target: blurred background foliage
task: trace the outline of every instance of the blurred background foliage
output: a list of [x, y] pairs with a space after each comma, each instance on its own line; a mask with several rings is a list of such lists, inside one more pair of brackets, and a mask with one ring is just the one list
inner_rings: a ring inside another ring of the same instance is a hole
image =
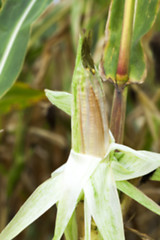
[[[66, 161], [71, 147], [70, 126], [70, 117], [49, 103], [44, 94], [44, 89], [61, 90], [70, 92], [72, 76], [79, 33], [85, 29], [92, 30], [92, 52], [95, 62], [98, 66], [102, 55], [104, 39], [104, 34], [110, 0], [61, 0], [53, 2], [49, 7], [32, 26], [31, 35], [23, 68], [16, 82], [9, 92], [0, 100], [0, 129], [5, 129], [0, 135], [0, 232], [11, 218], [12, 218], [23, 203], [40, 183], [47, 179], [54, 170]], [[152, 28], [143, 38], [143, 45], [147, 61], [147, 77], [143, 85], [133, 85], [129, 87], [126, 118], [125, 135], [125, 144], [136, 149], [142, 149], [160, 152], [160, 10]], [[160, 235], [160, 221], [159, 217], [133, 202], [131, 208], [128, 213], [125, 224], [126, 230], [126, 235], [128, 240], [149, 239], [159, 239]], [[43, 240], [51, 239], [53, 235], [56, 210], [55, 206], [46, 213], [16, 238], [16, 240], [30, 240], [34, 239]], [[139, 186], [146, 194], [160, 204], [160, 184], [144, 179]], [[109, 119], [112, 102], [113, 86], [105, 81], [104, 85]], [[4, 4], [1, 0], [0, 4]]]

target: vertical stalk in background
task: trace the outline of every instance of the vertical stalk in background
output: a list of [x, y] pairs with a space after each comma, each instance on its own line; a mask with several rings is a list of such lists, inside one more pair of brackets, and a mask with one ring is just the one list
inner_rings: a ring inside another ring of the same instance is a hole
[[[123, 143], [124, 130], [125, 118], [126, 109], [127, 91], [126, 84], [129, 79], [129, 74], [130, 54], [133, 28], [134, 20], [134, 15], [136, 7], [135, 8], [136, 1], [134, 0], [125, 0], [124, 14], [123, 19], [122, 33], [121, 38], [120, 48], [118, 62], [116, 76], [116, 80], [113, 100], [111, 118], [111, 122], [110, 127], [113, 134], [117, 143]], [[124, 220], [125, 218], [131, 203], [131, 199], [127, 196], [122, 194], [121, 198], [122, 198], [121, 204], [123, 216]], [[134, 179], [133, 182], [136, 186], [139, 181], [139, 179]]]
[[116, 142], [121, 143], [123, 142], [124, 128], [125, 118], [126, 106], [127, 92], [127, 88], [125, 88], [125, 85], [128, 80], [130, 55], [131, 42], [132, 38], [133, 25], [134, 15], [135, 4], [135, 0], [126, 0], [124, 10], [123, 23], [121, 39], [119, 55], [116, 77], [116, 81], [113, 100], [111, 118], [110, 127], [113, 134], [115, 138]]
[[126, 89], [116, 87], [114, 91], [113, 101], [112, 108], [111, 119], [110, 128], [115, 138], [115, 140], [117, 143], [121, 143], [123, 142], [124, 130], [125, 118], [126, 108], [127, 90], [129, 89], [125, 88]]
[[14, 159], [12, 167], [8, 175], [8, 180], [7, 193], [9, 198], [15, 188], [15, 186], [19, 179], [21, 175], [22, 171], [24, 167], [25, 159], [25, 144], [26, 126], [26, 122], [24, 123], [25, 110], [19, 114], [19, 115], [17, 127], [16, 132], [16, 143], [14, 153]]
[[1, 173], [0, 180], [0, 187], [1, 185], [0, 192], [0, 233], [6, 225], [7, 223], [8, 216], [7, 201], [7, 191], [5, 191], [3, 190], [7, 188], [7, 180], [5, 175], [4, 177]]

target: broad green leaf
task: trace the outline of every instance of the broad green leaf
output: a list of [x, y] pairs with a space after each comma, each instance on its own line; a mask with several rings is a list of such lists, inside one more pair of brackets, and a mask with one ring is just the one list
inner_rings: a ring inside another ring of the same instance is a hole
[[[116, 180], [123, 180], [130, 179], [145, 175], [152, 171], [156, 169], [160, 166], [160, 154], [152, 152], [146, 151], [137, 151], [133, 149], [123, 145], [114, 143], [112, 148], [120, 150], [125, 154], [119, 153], [115, 153], [115, 157], [117, 157], [118, 163], [117, 163], [113, 161], [112, 164], [115, 177]], [[118, 166], [122, 164], [122, 167]]]
[[102, 237], [106, 240], [121, 240], [125, 239], [124, 236], [123, 221], [122, 219], [120, 203], [115, 183], [110, 166], [104, 162], [102, 164], [101, 162], [93, 175], [88, 181], [84, 188], [85, 195], [90, 212], [93, 217], [95, 222]]
[[[153, 24], [156, 18], [156, 15], [158, 11], [159, 7], [158, 0], [151, 0], [146, 2], [145, 0], [139, 1], [141, 0], [138, 0], [136, 4], [136, 12], [134, 25], [133, 32], [133, 44], [134, 44], [140, 40], [142, 36], [143, 36], [146, 34]], [[145, 18], [145, 21], [141, 21], [144, 20]]]
[[154, 181], [160, 181], [160, 168], [158, 168], [151, 177], [150, 179]]
[[106, 27], [106, 40], [104, 52], [104, 57], [103, 55], [104, 61], [104, 66], [106, 77], [107, 79], [111, 79], [115, 82], [117, 68], [119, 51], [120, 45], [121, 33], [122, 29], [122, 25], [124, 6], [124, 0], [112, 0], [110, 8], [107, 22]]
[[42, 215], [45, 212], [59, 200], [61, 194], [62, 188], [62, 177], [63, 176], [59, 175], [57, 177], [49, 179], [39, 186], [23, 205], [15, 216], [2, 232], [0, 234], [0, 240], [10, 240], [14, 238], [16, 236], [29, 225]]
[[[135, 1], [135, 13], [132, 39], [131, 50], [130, 64], [129, 73], [129, 82], [142, 82], [146, 74], [145, 58], [144, 55], [140, 40], [149, 30], [152, 26], [156, 17], [158, 9], [158, 0], [144, 1], [146, 0], [141, 0]], [[119, 54], [121, 34], [123, 21], [124, 0], [112, 0], [112, 4], [110, 10], [110, 12], [106, 27], [106, 38], [104, 55], [103, 57], [105, 74], [107, 79], [112, 79], [112, 81], [116, 81], [116, 76], [117, 66]]]
[[0, 110], [1, 108], [0, 115], [5, 114], [9, 112], [9, 111], [22, 109], [32, 105], [45, 98], [44, 92], [40, 90], [33, 89], [28, 85], [23, 83], [17, 82], [11, 89], [0, 101]]
[[144, 1], [146, 0], [138, 0], [137, 2], [135, 19], [133, 31], [132, 42], [131, 52], [130, 67], [129, 80], [132, 82], [141, 82], [143, 81], [146, 74], [145, 72], [145, 68], [146, 68], [144, 55], [142, 47], [140, 41], [143, 36], [147, 33], [152, 26], [155, 20], [158, 10], [158, 0]]
[[134, 83], [142, 83], [144, 80], [146, 76], [146, 67], [145, 58], [141, 43], [139, 42], [134, 45], [132, 45], [131, 50], [130, 64], [129, 73], [129, 82]]
[[147, 196], [141, 191], [138, 189], [133, 185], [127, 181], [117, 181], [116, 184], [118, 189], [129, 196], [130, 197], [139, 203], [153, 212], [159, 215], [160, 215], [160, 206]]
[[63, 182], [62, 193], [60, 199], [58, 203], [58, 207], [56, 223], [55, 232], [53, 239], [55, 240], [59, 240], [62, 236], [72, 215], [77, 203], [78, 198], [84, 185], [93, 172], [97, 166], [101, 159], [93, 156], [75, 153], [72, 149], [69, 158], [65, 166], [63, 176]]
[[76, 212], [74, 211], [65, 231], [65, 239], [68, 240], [78, 240], [78, 232], [77, 225], [76, 216]]
[[0, 13], [0, 43], [1, 41], [0, 50], [0, 57], [1, 55], [0, 62], [0, 98], [8, 91], [15, 81], [21, 69], [25, 55], [28, 41], [30, 33], [30, 27], [33, 22], [45, 9], [52, 1], [50, 0], [32, 0], [24, 1], [10, 0], [6, 0], [3, 7], [2, 11]]
[[91, 216], [87, 202], [86, 197], [84, 199], [84, 212], [85, 226], [85, 240], [90, 240], [91, 234]]
[[70, 93], [58, 91], [54, 91], [48, 90], [46, 88], [45, 93], [50, 102], [68, 114], [71, 115], [71, 109], [72, 95]]

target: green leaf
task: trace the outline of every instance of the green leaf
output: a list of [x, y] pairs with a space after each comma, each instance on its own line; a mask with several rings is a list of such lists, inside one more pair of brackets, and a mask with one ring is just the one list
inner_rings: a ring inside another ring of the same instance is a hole
[[122, 165], [118, 162], [116, 161], [112, 161], [111, 165], [112, 167], [113, 172], [115, 180], [126, 180], [132, 178], [132, 174], [135, 172], [129, 170]]
[[40, 90], [33, 89], [28, 85], [23, 83], [17, 82], [11, 89], [0, 101], [0, 106], [1, 112], [0, 110], [0, 115], [8, 113], [9, 111], [16, 110], [24, 109], [25, 108], [32, 105], [45, 98], [44, 92]]
[[76, 212], [74, 211], [70, 220], [65, 231], [65, 239], [68, 240], [78, 240], [78, 232], [77, 225], [76, 216]]
[[132, 82], [143, 82], [144, 78], [146, 74], [145, 70], [146, 68], [145, 59], [142, 47], [140, 41], [143, 36], [149, 31], [153, 24], [155, 20], [158, 10], [158, 0], [145, 1], [143, 0], [141, 1], [137, 1], [136, 12], [134, 25], [133, 32], [132, 40], [131, 55], [130, 64], [129, 81]]
[[160, 181], [160, 168], [158, 168], [151, 177], [150, 180], [156, 181]]
[[62, 188], [62, 180], [61, 175], [58, 175], [57, 177], [49, 179], [39, 186], [23, 205], [15, 216], [11, 221], [0, 234], [0, 240], [10, 240], [14, 238], [16, 236], [29, 225], [42, 215], [45, 212], [59, 200], [61, 194]]
[[30, 27], [33, 22], [52, 1], [50, 0], [32, 0], [24, 1], [10, 0], [6, 0], [3, 7], [2, 11], [0, 13], [0, 57], [1, 55], [0, 64], [0, 98], [8, 91], [15, 81], [21, 69], [25, 55], [28, 41], [30, 32]]
[[110, 8], [107, 22], [106, 27], [106, 42], [104, 52], [104, 66], [106, 77], [107, 79], [111, 79], [115, 82], [117, 68], [119, 52], [121, 35], [122, 27], [123, 16], [124, 8], [124, 0], [112, 0]]
[[[70, 6], [71, 4], [71, 0], [66, 1], [62, 2], [61, 1], [57, 4], [54, 4], [47, 12], [47, 14], [45, 14], [36, 21], [33, 23], [32, 28], [31, 36], [29, 40], [28, 47], [29, 48], [33, 45], [38, 43], [42, 44], [43, 40], [47, 38], [47, 39], [54, 35], [55, 33], [56, 35], [60, 28], [61, 29], [59, 26], [60, 21], [64, 21], [62, 20], [65, 19], [66, 15], [69, 14]], [[64, 28], [64, 23], [63, 26]]]
[[106, 240], [121, 240], [125, 239], [124, 234], [123, 223], [120, 204], [115, 182], [112, 173], [112, 171], [109, 165], [104, 162], [102, 164], [101, 162], [93, 175], [88, 181], [84, 188], [85, 195], [90, 212], [93, 217], [95, 222], [102, 237]]
[[132, 45], [131, 50], [130, 64], [129, 73], [129, 82], [134, 83], [142, 83], [144, 80], [146, 76], [146, 67], [145, 58], [141, 43], [140, 42], [136, 43], [138, 44]]
[[87, 202], [86, 197], [84, 199], [84, 211], [85, 225], [85, 240], [90, 240], [91, 232], [91, 216]]
[[[152, 0], [145, 2], [147, 1], [143, 0], [141, 1], [137, 1], [136, 10], [135, 20], [134, 24], [132, 40], [133, 44], [134, 44], [139, 41], [142, 37], [143, 36], [147, 33], [153, 24], [156, 18], [157, 13], [159, 9], [159, 7], [158, 0]], [[145, 21], [141, 21], [144, 20], [145, 18]]]
[[81, 22], [81, 18], [84, 11], [84, 6], [85, 2], [84, 0], [78, 1], [80, 0], [74, 0], [73, 2], [72, 0], [71, 13], [71, 29], [72, 37], [75, 49], [76, 49], [78, 40], [79, 34], [81, 30], [80, 31]]
[[[61, 238], [72, 215], [77, 204], [77, 201], [82, 189], [86, 182], [93, 172], [99, 163], [101, 159], [96, 157], [84, 154], [79, 154], [75, 152], [72, 150], [70, 154], [69, 158], [64, 168], [63, 181], [63, 185], [61, 197], [58, 203], [58, 207], [56, 223], [55, 232], [53, 239], [56, 240], [62, 239]], [[61, 168], [61, 171], [63, 171], [63, 168]]]
[[46, 88], [45, 93], [50, 102], [68, 114], [71, 115], [71, 106], [72, 98], [72, 94], [65, 92], [58, 91], [54, 91], [48, 90]]
[[142, 205], [150, 210], [155, 213], [159, 215], [160, 215], [160, 206], [147, 196], [144, 193], [138, 189], [133, 185], [127, 181], [117, 181], [116, 184], [118, 189], [129, 196], [130, 197], [141, 204]]
[[113, 147], [111, 148], [120, 150], [125, 154], [119, 153], [115, 153], [115, 157], [117, 158], [118, 162], [113, 161], [112, 164], [113, 169], [115, 178], [117, 180], [125, 180], [134, 178], [145, 175], [151, 172], [160, 166], [160, 154], [152, 152], [146, 151], [137, 151], [124, 145], [113, 143], [112, 145]]
[[[154, 0], [148, 1], [143, 0], [141, 1], [136, 1], [135, 9], [136, 9], [132, 40], [131, 49], [130, 65], [129, 72], [129, 82], [142, 82], [146, 74], [146, 69], [144, 53], [140, 42], [142, 37], [149, 31], [153, 24], [157, 14], [158, 10], [158, 0]], [[104, 55], [103, 57], [105, 74], [107, 79], [115, 82], [116, 78], [117, 65], [118, 61], [120, 45], [121, 34], [123, 21], [124, 0], [112, 0], [112, 4], [110, 10], [110, 12], [106, 27], [106, 39]]]

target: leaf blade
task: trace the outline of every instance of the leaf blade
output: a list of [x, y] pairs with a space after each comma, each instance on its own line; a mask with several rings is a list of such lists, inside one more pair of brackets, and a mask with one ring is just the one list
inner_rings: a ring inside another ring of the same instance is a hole
[[0, 108], [1, 110], [0, 115], [5, 114], [13, 110], [18, 110], [23, 109], [29, 106], [33, 105], [39, 101], [45, 98], [44, 92], [40, 90], [33, 89], [27, 84], [25, 84], [21, 82], [18, 82], [14, 84], [14, 85], [11, 89], [0, 101]]
[[120, 45], [120, 41], [122, 29], [123, 14], [124, 8], [124, 0], [112, 0], [111, 5], [109, 11], [109, 17], [107, 21], [106, 28], [106, 36], [104, 54], [103, 59], [104, 63], [104, 67], [105, 71], [106, 79], [111, 79], [115, 82], [117, 68], [119, 52]]
[[90, 240], [91, 236], [91, 216], [87, 202], [86, 197], [84, 199], [84, 211], [85, 225], [85, 240]]
[[[148, 2], [142, 1], [137, 1], [135, 19], [133, 31], [132, 41], [131, 54], [130, 64], [129, 81], [133, 83], [136, 82], [142, 83], [147, 74], [146, 69], [146, 61], [143, 48], [141, 41], [140, 43], [142, 37], [149, 31], [153, 24], [155, 20], [158, 10], [158, 0], [154, 0], [150, 1], [146, 1]], [[144, 19], [146, 20], [144, 22], [143, 18]]]
[[78, 231], [77, 226], [76, 215], [75, 210], [69, 222], [65, 231], [65, 236], [66, 240], [78, 240]]
[[51, 178], [46, 181], [39, 186], [35, 191], [28, 199], [20, 209], [15, 216], [11, 221], [4, 229], [0, 234], [0, 240], [10, 240], [14, 238], [16, 236], [29, 225], [39, 217], [45, 212], [59, 200], [62, 186], [60, 185], [62, 184], [61, 179], [61, 175], [59, 175], [55, 178]]
[[[151, 1], [136, 1], [135, 10], [135, 14], [134, 21], [132, 38], [131, 49], [130, 63], [129, 70], [129, 78], [128, 83], [142, 83], [146, 75], [146, 68], [145, 57], [142, 45], [140, 41], [143, 36], [149, 31], [153, 24], [155, 20], [158, 10], [158, 0], [153, 0]], [[104, 79], [115, 82], [116, 78], [117, 65], [119, 56], [120, 43], [122, 28], [123, 20], [124, 4], [123, 0], [118, 1], [116, 0], [112, 0], [112, 2], [109, 13], [109, 17], [107, 21], [106, 28], [106, 36], [104, 54], [103, 58], [104, 68], [104, 72], [102, 71], [102, 75], [105, 75]]]
[[98, 167], [96, 171], [93, 176], [89, 179], [84, 189], [85, 194], [90, 212], [93, 217], [103, 239], [108, 240], [119, 240], [119, 239], [123, 240], [124, 238], [123, 222], [122, 217], [120, 204], [118, 195], [115, 182], [112, 175], [112, 171], [109, 165], [104, 162], [98, 166]]
[[67, 113], [69, 115], [71, 115], [71, 108], [72, 98], [72, 94], [65, 92], [58, 91], [54, 91], [48, 90], [46, 88], [45, 93], [50, 102], [56, 106], [60, 109]]
[[4, 2], [4, 6], [0, 14], [0, 40], [1, 44], [0, 49], [0, 57], [1, 55], [0, 64], [0, 98], [8, 91], [15, 81], [21, 69], [22, 65], [25, 55], [28, 41], [29, 37], [30, 27], [31, 23], [35, 20], [48, 5], [52, 1], [50, 0], [45, 1], [39, 0], [41, 1], [34, 0], [24, 1], [8, 0]]
[[133, 185], [127, 181], [117, 181], [116, 184], [118, 189], [129, 196], [130, 197], [145, 207], [157, 214], [160, 215], [160, 206], [147, 196], [141, 191], [138, 189]]
[[160, 168], [158, 168], [151, 177], [150, 180], [156, 181], [160, 181]]
[[[131, 148], [120, 144], [114, 143], [111, 148], [121, 150], [125, 154], [121, 156], [117, 164], [116, 162], [112, 163], [113, 169], [114, 170], [115, 169], [114, 175], [116, 180], [126, 180], [142, 176], [147, 174], [158, 168], [160, 165], [160, 154], [152, 152], [146, 151], [137, 151]], [[116, 170], [118, 166], [115, 165], [121, 164], [123, 166], [119, 170], [119, 174], [117, 170]], [[126, 174], [123, 170], [122, 168], [129, 172], [128, 173], [126, 172]], [[121, 174], [120, 173], [119, 175], [120, 171], [122, 171]], [[116, 157], [116, 152], [115, 155]], [[124, 176], [123, 175], [124, 172]]]

